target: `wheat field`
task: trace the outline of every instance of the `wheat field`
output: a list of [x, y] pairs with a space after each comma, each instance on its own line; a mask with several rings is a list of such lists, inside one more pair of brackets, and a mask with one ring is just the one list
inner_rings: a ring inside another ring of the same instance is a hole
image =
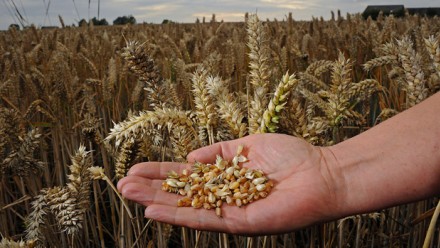
[[[0, 247], [422, 247], [439, 197], [366, 214], [354, 216], [277, 236], [246, 237], [226, 234], [198, 231], [148, 220], [143, 217], [144, 207], [122, 199], [114, 186], [134, 163], [145, 161], [184, 161], [189, 152], [199, 147], [256, 133], [277, 132], [300, 137], [315, 145], [328, 146], [352, 137], [422, 101], [440, 89], [440, 19], [408, 15], [399, 19], [392, 16], [381, 16], [376, 20], [365, 20], [359, 15], [342, 16], [338, 13], [329, 20], [295, 21], [290, 13], [282, 20], [259, 20], [255, 14], [244, 14], [243, 22], [229, 23], [216, 21], [214, 15], [211, 20], [189, 24], [170, 23], [99, 27], [89, 26], [42, 30], [32, 27], [22, 31], [11, 30], [0, 32], [0, 157]], [[437, 226], [432, 235], [430, 247], [440, 247], [440, 232]]]

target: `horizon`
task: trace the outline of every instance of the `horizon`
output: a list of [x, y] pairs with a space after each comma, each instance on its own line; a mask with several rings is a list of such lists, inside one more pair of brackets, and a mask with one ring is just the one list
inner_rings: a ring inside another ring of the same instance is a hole
[[33, 25], [37, 27], [52, 26], [61, 26], [58, 16], [61, 16], [66, 26], [78, 26], [78, 22], [83, 19], [88, 21], [93, 18], [104, 19], [111, 25], [117, 17], [133, 15], [138, 23], [151, 23], [160, 24], [164, 19], [179, 23], [194, 23], [197, 18], [201, 21], [204, 16], [208, 22], [214, 13], [217, 21], [233, 22], [244, 21], [244, 13], [257, 13], [262, 20], [285, 20], [290, 12], [295, 20], [310, 20], [314, 17], [319, 18], [330, 19], [332, 11], [336, 14], [339, 9], [341, 15], [362, 13], [368, 5], [403, 5], [407, 8], [419, 7], [424, 8], [438, 5], [437, 1], [429, 0], [423, 0], [415, 3], [408, 0], [400, 1], [389, 1], [385, 3], [375, 0], [332, 0], [328, 1], [320, 0], [301, 1], [277, 0], [245, 0], [238, 2], [230, 0], [222, 0], [218, 1], [210, 0], [197, 0], [193, 1], [185, 0], [160, 1], [156, 0], [145, 2], [138, 0], [111, 0], [102, 3], [97, 0], [82, 1], [76, 0], [60, 0], [53, 2], [46, 0], [37, 2], [30, 0], [2, 0], [3, 8], [0, 8], [0, 30], [7, 30], [10, 24], [17, 24], [21, 27]]

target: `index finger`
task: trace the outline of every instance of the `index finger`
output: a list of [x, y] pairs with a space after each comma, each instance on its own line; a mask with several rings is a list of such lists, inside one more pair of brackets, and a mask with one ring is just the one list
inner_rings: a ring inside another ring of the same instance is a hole
[[166, 179], [169, 171], [175, 171], [179, 173], [185, 169], [191, 169], [191, 164], [186, 164], [174, 162], [143, 162], [134, 165], [128, 172], [127, 175], [134, 176], [144, 177], [154, 179]]
[[247, 230], [253, 232], [252, 228], [246, 222], [248, 221], [242, 216], [246, 216], [244, 208], [240, 208], [233, 206], [222, 206], [222, 217], [217, 216], [213, 210], [199, 209], [195, 209], [191, 207], [180, 207], [167, 205], [153, 204], [146, 208], [145, 213], [145, 217], [158, 221], [180, 226], [185, 226], [193, 229], [219, 232], [234, 233], [243, 233], [243, 230]]

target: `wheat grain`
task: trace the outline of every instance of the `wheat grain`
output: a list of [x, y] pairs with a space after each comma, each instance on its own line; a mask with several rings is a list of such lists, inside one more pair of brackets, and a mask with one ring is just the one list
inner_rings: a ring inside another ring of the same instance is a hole
[[183, 197], [178, 200], [177, 207], [187, 207], [191, 206], [194, 208], [215, 209], [215, 213], [221, 218], [222, 214], [221, 207], [223, 202], [240, 207], [259, 199], [267, 197], [273, 187], [273, 182], [268, 179], [261, 170], [242, 167], [239, 166], [249, 160], [242, 154], [243, 146], [239, 146], [235, 157], [231, 161], [227, 161], [218, 155], [214, 164], [205, 164], [196, 162], [192, 168], [192, 173], [188, 170], [182, 171], [182, 176], [173, 171], [169, 171], [167, 179], [162, 184], [162, 190], [182, 195]]

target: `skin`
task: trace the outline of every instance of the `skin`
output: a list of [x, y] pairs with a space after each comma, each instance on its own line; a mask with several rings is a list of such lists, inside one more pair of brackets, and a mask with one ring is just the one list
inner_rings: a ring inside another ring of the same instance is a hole
[[[265, 134], [251, 135], [240, 139], [218, 143], [197, 150], [188, 155], [189, 164], [166, 162], [155, 162], [141, 163], [132, 167], [125, 178], [119, 181], [118, 189], [124, 197], [146, 206], [145, 217], [172, 224], [197, 229], [247, 235], [262, 235], [284, 233], [322, 222], [333, 220], [350, 215], [364, 213], [426, 198], [440, 194], [440, 94], [436, 94], [418, 105], [384, 122], [357, 136], [330, 147], [317, 147], [291, 136], [279, 134]], [[262, 169], [273, 182], [275, 186], [267, 197], [240, 208], [223, 204], [221, 219], [211, 210], [197, 209], [176, 206], [179, 196], [161, 191], [161, 184], [169, 170], [181, 171], [195, 161], [214, 163], [217, 154], [230, 161], [235, 155], [237, 147], [240, 143], [245, 146], [244, 154], [250, 161], [243, 166]]]

